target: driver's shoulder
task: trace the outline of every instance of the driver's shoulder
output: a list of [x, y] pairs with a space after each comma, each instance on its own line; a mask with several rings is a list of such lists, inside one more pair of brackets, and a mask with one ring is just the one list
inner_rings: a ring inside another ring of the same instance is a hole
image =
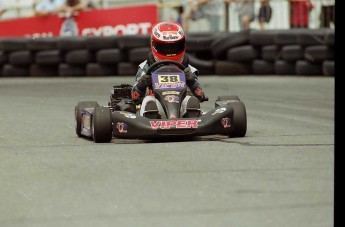
[[143, 70], [147, 70], [149, 67], [148, 60], [143, 61], [142, 63], [140, 63], [138, 67]]
[[197, 69], [193, 66], [189, 64], [188, 65], [188, 66], [191, 70], [192, 73], [199, 73], [198, 69]]

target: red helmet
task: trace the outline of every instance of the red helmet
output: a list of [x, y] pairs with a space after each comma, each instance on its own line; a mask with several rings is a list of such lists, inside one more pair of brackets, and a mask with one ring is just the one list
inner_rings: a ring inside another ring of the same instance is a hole
[[173, 60], [182, 63], [186, 48], [185, 43], [185, 37], [184, 32], [182, 28], [178, 23], [172, 22], [162, 22], [155, 25], [152, 30], [151, 39], [151, 50], [156, 61], [165, 60]]

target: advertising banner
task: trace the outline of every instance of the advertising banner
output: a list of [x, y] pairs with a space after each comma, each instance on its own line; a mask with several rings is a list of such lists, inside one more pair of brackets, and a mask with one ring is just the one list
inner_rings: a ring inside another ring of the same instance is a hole
[[67, 15], [54, 15], [13, 19], [0, 21], [0, 37], [42, 37], [65, 36], [111, 36], [126, 35], [149, 34], [151, 31], [154, 24], [158, 22], [158, 14], [157, 5], [141, 5], [102, 9], [96, 9], [79, 12], [77, 16]]

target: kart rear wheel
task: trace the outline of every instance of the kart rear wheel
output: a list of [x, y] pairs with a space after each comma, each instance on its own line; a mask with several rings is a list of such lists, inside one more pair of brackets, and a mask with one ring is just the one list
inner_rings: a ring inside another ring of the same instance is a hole
[[81, 113], [82, 109], [87, 108], [92, 108], [99, 107], [99, 104], [95, 101], [80, 101], [82, 102], [78, 102], [78, 103], [75, 107], [75, 115], [76, 125], [75, 130], [76, 128], [76, 133], [79, 137], [83, 136], [81, 134]]
[[96, 107], [93, 114], [92, 123], [92, 128], [93, 140], [97, 143], [103, 143], [110, 142], [112, 138], [112, 118], [111, 111], [109, 107]]
[[230, 104], [233, 108], [234, 110], [233, 120], [232, 118], [232, 124], [233, 130], [229, 133], [229, 137], [244, 137], [246, 133], [247, 129], [247, 119], [246, 110], [245, 106], [243, 102], [234, 102]]

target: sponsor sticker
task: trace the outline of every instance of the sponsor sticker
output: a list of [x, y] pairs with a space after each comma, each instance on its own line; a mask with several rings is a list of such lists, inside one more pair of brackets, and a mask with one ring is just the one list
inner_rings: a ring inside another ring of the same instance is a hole
[[83, 115], [82, 122], [82, 126], [80, 127], [90, 130], [90, 115]]
[[198, 124], [199, 120], [168, 120], [166, 121], [150, 121], [151, 128], [154, 129], [169, 129], [174, 128], [179, 129], [194, 128], [198, 128]]
[[175, 103], [179, 103], [179, 96], [175, 95], [169, 95], [165, 96], [164, 100], [165, 100], [170, 103], [175, 102]]
[[128, 127], [128, 125], [127, 124], [122, 122], [118, 122], [116, 125], [117, 130], [118, 128], [119, 133], [127, 133]]
[[180, 95], [180, 92], [176, 91], [166, 91], [162, 92], [163, 97], [165, 95]]
[[221, 122], [224, 127], [224, 128], [228, 128], [231, 127], [231, 118], [227, 117], [226, 118], [222, 118]]

